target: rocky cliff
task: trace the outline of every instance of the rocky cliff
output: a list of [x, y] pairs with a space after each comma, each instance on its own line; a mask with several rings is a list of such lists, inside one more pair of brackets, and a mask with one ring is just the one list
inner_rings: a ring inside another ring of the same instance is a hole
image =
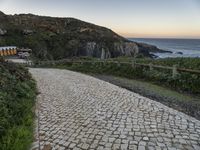
[[71, 18], [57, 18], [53, 17], [39, 16], [31, 14], [6, 15], [0, 11], [0, 46], [10, 45], [14, 45], [20, 47], [28, 47], [33, 49], [33, 54], [37, 57], [41, 59], [60, 59], [68, 57], [79, 56], [89, 56], [101, 58], [103, 59], [112, 57], [125, 56], [132, 56], [136, 54], [140, 53], [146, 56], [150, 56], [149, 51], [160, 51], [157, 47], [145, 44], [138, 43], [132, 42], [120, 36], [109, 29], [89, 23], [77, 19]]

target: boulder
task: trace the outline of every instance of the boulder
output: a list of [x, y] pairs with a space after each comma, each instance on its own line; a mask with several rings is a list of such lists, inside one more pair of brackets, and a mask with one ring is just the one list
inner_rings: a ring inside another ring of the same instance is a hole
[[183, 55], [183, 52], [176, 52], [175, 54]]
[[23, 31], [24, 36], [25, 35], [29, 35], [33, 33], [34, 31], [33, 30], [25, 29]]
[[6, 34], [8, 32], [5, 30], [0, 28], [0, 35], [2, 36]]

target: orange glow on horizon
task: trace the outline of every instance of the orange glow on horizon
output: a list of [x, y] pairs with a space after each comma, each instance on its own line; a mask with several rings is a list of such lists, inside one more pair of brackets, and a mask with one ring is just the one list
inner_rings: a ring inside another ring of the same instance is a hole
[[143, 37], [150, 38], [195, 38], [200, 39], [200, 27], [199, 29], [195, 29], [195, 27], [192, 31], [192, 29], [189, 30], [181, 28], [177, 29], [178, 28], [172, 29], [158, 29], [160, 28], [149, 30], [144, 28], [142, 29], [136, 29], [135, 32], [131, 32], [135, 30], [134, 29], [130, 30], [124, 30], [114, 29], [113, 31], [117, 32], [118, 34], [123, 36], [126, 37], [145, 38]]
[[118, 34], [124, 37], [131, 38], [189, 38], [200, 39], [200, 34], [192, 34], [194, 35], [190, 34], [155, 34], [151, 33], [153, 34], [141, 33], [131, 33], [117, 32]]
[[200, 39], [200, 21], [198, 22], [199, 21], [190, 22], [184, 21], [176, 23], [168, 22], [164, 22], [154, 21], [156, 22], [151, 21], [147, 23], [140, 21], [142, 22], [134, 22], [130, 20], [129, 23], [125, 22], [119, 24], [111, 22], [101, 22], [102, 25], [112, 29], [115, 32], [125, 37], [132, 37], [145, 38], [143, 37], [152, 38], [195, 38]]

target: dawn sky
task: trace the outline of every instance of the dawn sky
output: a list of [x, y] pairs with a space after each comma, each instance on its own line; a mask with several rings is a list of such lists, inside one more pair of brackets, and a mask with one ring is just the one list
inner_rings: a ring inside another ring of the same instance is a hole
[[169, 37], [176, 38], [200, 38], [200, 0], [0, 0], [0, 10], [7, 14], [24, 13], [31, 13], [39, 15], [53, 16], [60, 17], [73, 17], [96, 24], [110, 28], [116, 32], [126, 37], [160, 37], [165, 38]]

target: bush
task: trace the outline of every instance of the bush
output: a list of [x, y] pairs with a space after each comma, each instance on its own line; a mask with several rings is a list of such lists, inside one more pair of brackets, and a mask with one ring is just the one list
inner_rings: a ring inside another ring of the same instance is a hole
[[33, 134], [32, 130], [33, 126], [33, 120], [34, 114], [32, 111], [34, 104], [34, 100], [36, 96], [36, 85], [34, 80], [32, 80], [31, 76], [28, 72], [28, 70], [21, 66], [16, 65], [8, 63], [1, 61], [0, 64], [0, 121], [0, 148], [8, 150], [19, 150], [28, 149], [31, 143], [33, 138]]

